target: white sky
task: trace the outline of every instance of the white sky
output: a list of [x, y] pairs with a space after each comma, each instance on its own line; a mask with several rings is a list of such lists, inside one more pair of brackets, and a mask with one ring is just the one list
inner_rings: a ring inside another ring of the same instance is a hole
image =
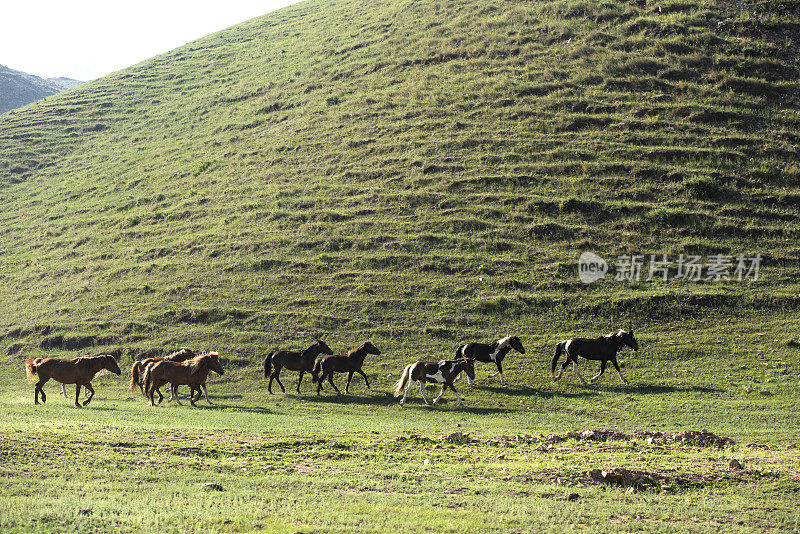
[[63, 76], [85, 81], [97, 78], [173, 49], [191, 41], [298, 1], [294, 0], [218, 0], [213, 2], [178, 0], [135, 0], [131, 1], [101, 0], [0, 0], [0, 65], [46, 78]]

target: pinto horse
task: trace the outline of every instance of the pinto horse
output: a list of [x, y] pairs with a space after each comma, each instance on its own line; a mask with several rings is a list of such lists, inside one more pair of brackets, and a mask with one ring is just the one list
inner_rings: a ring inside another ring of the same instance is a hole
[[[317, 339], [315, 343], [303, 351], [289, 351], [281, 350], [268, 354], [264, 361], [264, 378], [269, 378], [268, 391], [272, 394], [271, 387], [273, 379], [277, 381], [284, 393], [286, 391], [279, 379], [281, 369], [284, 368], [295, 371], [299, 371], [299, 377], [297, 385], [297, 393], [300, 394], [300, 385], [305, 372], [313, 372], [315, 361], [320, 354], [333, 355], [333, 351], [321, 340]], [[275, 371], [270, 371], [272, 367]]]
[[[524, 355], [525, 350], [518, 336], [510, 336], [495, 341], [489, 344], [479, 343], [471, 343], [459, 346], [456, 351], [456, 358], [471, 358], [477, 361], [488, 363], [493, 362], [497, 365], [498, 372], [489, 376], [493, 377], [500, 375], [501, 384], [506, 385], [502, 372], [502, 361], [507, 354], [513, 349]], [[468, 378], [468, 383], [473, 384], [472, 379]]]
[[42, 386], [51, 378], [63, 384], [76, 384], [75, 407], [81, 407], [79, 400], [81, 386], [85, 387], [90, 394], [83, 402], [83, 406], [87, 406], [95, 394], [90, 382], [101, 370], [107, 370], [119, 376], [121, 372], [114, 356], [109, 354], [104, 355], [79, 357], [71, 360], [65, 360], [53, 358], [30, 358], [25, 360], [26, 375], [32, 380], [36, 374], [39, 378], [35, 386], [35, 404], [39, 404], [38, 398], [41, 393], [42, 403], [46, 403], [46, 396]]
[[395, 386], [394, 396], [398, 398], [405, 388], [405, 392], [399, 404], [404, 404], [409, 391], [414, 383], [419, 381], [421, 393], [426, 404], [431, 404], [426, 396], [425, 389], [426, 382], [443, 384], [441, 393], [433, 400], [433, 404], [437, 403], [448, 387], [454, 391], [459, 405], [464, 405], [452, 383], [461, 372], [465, 372], [470, 379], [474, 379], [474, 360], [470, 358], [462, 358], [455, 360], [442, 360], [437, 363], [420, 361], [406, 366], [400, 378]]
[[[182, 362], [195, 357], [196, 353], [192, 350], [188, 348], [183, 348], [164, 357], [160, 357], [148, 358], [134, 362], [131, 369], [131, 379], [129, 383], [129, 387], [130, 391], [134, 392], [137, 386], [144, 396], [144, 372], [147, 367], [152, 364], [159, 361], [169, 361]], [[159, 396], [163, 399], [163, 395], [158, 391]], [[203, 391], [205, 392], [205, 386], [203, 383]], [[206, 394], [206, 400], [208, 400], [207, 392]], [[170, 401], [173, 399], [170, 396]]]
[[210, 352], [182, 362], [164, 361], [155, 362], [146, 367], [144, 374], [144, 394], [150, 401], [150, 406], [155, 406], [154, 395], [157, 391], [160, 397], [159, 403], [164, 399], [159, 390], [160, 387], [169, 382], [171, 384], [172, 396], [180, 406], [176, 391], [179, 385], [188, 385], [191, 390], [189, 399], [192, 406], [196, 406], [195, 401], [199, 398], [202, 384], [204, 384], [210, 371], [214, 371], [221, 376], [225, 374], [219, 361], [219, 356], [217, 352]]
[[[381, 351], [374, 346], [371, 342], [367, 341], [357, 348], [350, 351], [345, 355], [332, 355], [326, 356], [316, 362], [312, 371], [312, 381], [317, 382], [317, 394], [319, 395], [322, 388], [323, 381], [327, 378], [332, 387], [336, 390], [337, 394], [341, 394], [341, 391], [337, 388], [332, 379], [333, 373], [337, 372], [341, 373], [348, 372], [348, 378], [345, 393], [349, 393], [349, 386], [354, 373], [358, 373], [364, 377], [367, 388], [370, 389], [366, 374], [363, 372], [362, 367], [365, 359], [368, 354], [380, 355]], [[321, 375], [318, 373], [322, 371]]]
[[[551, 363], [551, 375], [557, 381], [562, 375], [564, 370], [571, 361], [573, 368], [582, 385], [588, 385], [578, 371], [577, 360], [578, 356], [591, 360], [601, 360], [600, 372], [589, 380], [592, 382], [601, 376], [604, 372], [608, 361], [612, 363], [622, 381], [626, 384], [629, 383], [622, 374], [617, 361], [617, 353], [625, 344], [635, 351], [638, 350], [638, 344], [631, 330], [620, 330], [618, 332], [599, 337], [595, 339], [583, 338], [576, 338], [558, 343]], [[555, 376], [555, 370], [559, 357], [563, 351], [567, 358], [562, 364], [558, 376]]]

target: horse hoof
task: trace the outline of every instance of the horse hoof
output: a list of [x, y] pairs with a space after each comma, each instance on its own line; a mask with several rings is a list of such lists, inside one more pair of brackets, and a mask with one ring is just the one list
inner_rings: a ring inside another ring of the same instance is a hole
[[88, 400], [87, 400], [83, 402], [83, 406], [88, 406], [88, 405], [90, 401]]

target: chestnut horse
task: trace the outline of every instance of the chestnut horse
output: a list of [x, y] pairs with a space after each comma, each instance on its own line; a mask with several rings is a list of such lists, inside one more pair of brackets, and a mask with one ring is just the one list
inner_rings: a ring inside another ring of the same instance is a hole
[[113, 355], [106, 354], [97, 356], [86, 356], [68, 360], [53, 358], [30, 358], [25, 360], [25, 367], [28, 378], [33, 379], [35, 374], [40, 378], [35, 386], [35, 404], [39, 404], [38, 398], [41, 393], [42, 403], [46, 403], [46, 396], [42, 386], [51, 378], [63, 384], [76, 384], [75, 406], [80, 408], [79, 399], [81, 386], [85, 387], [91, 395], [83, 401], [83, 406], [88, 406], [95, 392], [90, 383], [93, 378], [102, 370], [107, 370], [119, 376], [121, 371]]
[[415, 382], [419, 381], [421, 393], [426, 404], [431, 404], [425, 393], [426, 382], [443, 384], [441, 393], [433, 400], [433, 404], [437, 403], [448, 387], [454, 391], [459, 405], [464, 405], [452, 383], [461, 372], [465, 372], [470, 379], [474, 379], [474, 360], [467, 358], [452, 360], [442, 360], [437, 363], [420, 361], [407, 365], [395, 386], [394, 396], [398, 397], [406, 389], [399, 404], [403, 405], [410, 389]]
[[[279, 379], [281, 369], [284, 368], [295, 371], [299, 371], [299, 377], [297, 385], [297, 393], [300, 394], [300, 385], [305, 372], [313, 372], [314, 364], [316, 359], [320, 354], [333, 355], [333, 351], [321, 340], [317, 339], [315, 343], [303, 351], [289, 351], [281, 350], [268, 354], [264, 361], [264, 378], [269, 378], [268, 391], [272, 394], [271, 387], [273, 379], [277, 381], [284, 393], [286, 391]], [[274, 367], [274, 371], [270, 370]]]
[[[617, 361], [617, 352], [625, 345], [631, 347], [634, 351], [638, 350], [638, 344], [631, 330], [620, 330], [618, 332], [599, 337], [595, 339], [579, 338], [563, 341], [557, 344], [551, 364], [551, 374], [557, 381], [562, 375], [564, 370], [569, 363], [573, 363], [573, 368], [582, 385], [588, 385], [578, 371], [577, 360], [578, 356], [588, 359], [601, 361], [600, 372], [589, 380], [592, 382], [601, 376], [604, 372], [608, 361], [612, 363], [622, 381], [626, 384], [629, 383], [622, 374]], [[559, 357], [563, 351], [566, 355], [566, 360], [562, 363], [559, 373], [555, 377], [555, 370]]]
[[[323, 381], [327, 378], [332, 387], [336, 390], [337, 394], [341, 394], [341, 391], [337, 388], [332, 379], [334, 372], [342, 373], [347, 372], [348, 378], [345, 393], [349, 393], [349, 386], [354, 372], [364, 377], [367, 388], [370, 389], [366, 374], [362, 370], [365, 357], [369, 354], [379, 355], [382, 353], [371, 342], [367, 341], [357, 348], [352, 350], [345, 355], [334, 355], [326, 356], [316, 362], [312, 371], [312, 381], [317, 382], [317, 394], [319, 395], [322, 388]], [[318, 373], [322, 371], [321, 377]]]
[[[169, 361], [182, 362], [195, 357], [195, 352], [187, 348], [183, 348], [164, 357], [158, 357], [148, 358], [134, 362], [131, 369], [131, 379], [129, 383], [129, 387], [130, 391], [134, 392], [137, 386], [144, 396], [144, 372], [147, 366], [158, 361]], [[163, 399], [163, 395], [159, 392], [159, 396]], [[170, 401], [173, 399], [170, 396]]]
[[159, 390], [160, 387], [169, 382], [171, 386], [173, 397], [178, 405], [182, 405], [176, 395], [177, 385], [189, 385], [191, 390], [190, 400], [191, 406], [196, 406], [195, 401], [200, 397], [201, 385], [205, 382], [210, 371], [214, 371], [221, 376], [225, 374], [219, 361], [219, 356], [217, 352], [209, 352], [183, 362], [163, 361], [155, 362], [146, 367], [144, 374], [144, 394], [150, 401], [150, 406], [155, 406], [154, 395], [158, 390], [160, 396], [159, 403], [164, 399]]

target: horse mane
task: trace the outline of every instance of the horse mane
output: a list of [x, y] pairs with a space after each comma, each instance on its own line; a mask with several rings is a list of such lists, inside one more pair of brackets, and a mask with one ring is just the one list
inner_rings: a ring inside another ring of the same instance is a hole
[[360, 351], [365, 350], [366, 346], [369, 341], [363, 343], [358, 347], [349, 351], [349, 352], [344, 356], [349, 357]]
[[196, 374], [201, 371], [204, 366], [208, 368], [208, 357], [219, 357], [218, 352], [212, 351], [208, 353], [204, 352], [182, 363], [190, 368], [192, 374]]

